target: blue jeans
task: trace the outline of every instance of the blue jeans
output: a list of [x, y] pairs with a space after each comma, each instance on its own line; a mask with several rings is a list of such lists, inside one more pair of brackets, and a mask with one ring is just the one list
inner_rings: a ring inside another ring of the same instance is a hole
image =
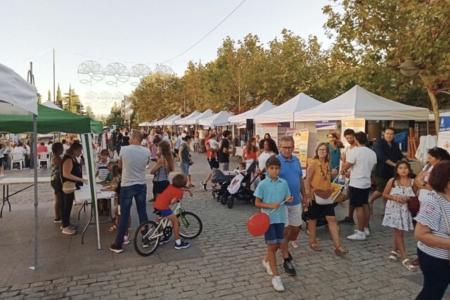
[[128, 229], [128, 220], [129, 220], [133, 197], [134, 197], [136, 204], [140, 225], [141, 224], [148, 221], [148, 218], [146, 208], [146, 196], [147, 188], [146, 184], [138, 184], [130, 186], [121, 187], [120, 192], [120, 212], [121, 212], [117, 234], [115, 244], [120, 247], [122, 246], [124, 237]]
[[182, 173], [186, 176], [190, 175], [189, 174], [189, 166], [190, 168], [189, 162], [184, 162], [182, 161], [180, 166], [181, 166]]

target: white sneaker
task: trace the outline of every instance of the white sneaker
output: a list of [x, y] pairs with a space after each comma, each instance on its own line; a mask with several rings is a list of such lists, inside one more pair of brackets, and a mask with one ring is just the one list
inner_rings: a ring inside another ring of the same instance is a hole
[[263, 258], [262, 263], [263, 266], [266, 270], [267, 274], [272, 276], [273, 275], [269, 262], [268, 262], [264, 259]]
[[280, 292], [284, 292], [285, 290], [285, 289], [281, 280], [281, 277], [279, 276], [274, 276], [272, 279], [272, 285], [275, 291]]
[[69, 235], [74, 235], [76, 234], [76, 230], [75, 230], [69, 226], [68, 227], [64, 227], [62, 230], [62, 234]]
[[128, 235], [125, 235], [124, 237], [123, 244], [126, 245], [130, 244], [130, 240]]
[[364, 232], [366, 236], [366, 237], [370, 236], [371, 232], [370, 234], [370, 229], [367, 227], [364, 228]]
[[349, 236], [347, 236], [347, 239], [352, 240], [361, 241], [366, 240], [366, 235], [363, 231], [355, 230], [355, 233]]
[[290, 244], [292, 247], [293, 248], [295, 249], [299, 247], [298, 243], [295, 241], [291, 241]]

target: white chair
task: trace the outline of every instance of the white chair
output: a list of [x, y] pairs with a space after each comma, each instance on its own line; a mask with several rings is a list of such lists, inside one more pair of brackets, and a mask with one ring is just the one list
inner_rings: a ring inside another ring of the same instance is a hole
[[13, 170], [14, 166], [15, 163], [19, 163], [19, 169], [22, 170], [25, 166], [25, 159], [23, 154], [11, 152], [11, 160], [10, 169]]
[[38, 155], [37, 159], [39, 168], [43, 168], [43, 163], [45, 163], [45, 168], [48, 168], [50, 165], [50, 153], [46, 152], [47, 153], [38, 153]]

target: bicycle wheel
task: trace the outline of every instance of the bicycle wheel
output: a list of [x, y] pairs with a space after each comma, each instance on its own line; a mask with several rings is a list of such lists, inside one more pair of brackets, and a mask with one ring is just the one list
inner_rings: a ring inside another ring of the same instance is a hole
[[144, 223], [140, 225], [137, 229], [135, 233], [134, 240], [134, 247], [137, 253], [142, 256], [148, 256], [152, 254], [158, 247], [161, 236], [157, 231], [158, 227], [157, 223], [153, 221], [148, 221], [148, 223]]
[[201, 221], [199, 217], [193, 213], [185, 211], [184, 210], [181, 214], [177, 215], [178, 221], [179, 219], [180, 229], [180, 236], [187, 239], [191, 239], [195, 238], [201, 234], [203, 226]]

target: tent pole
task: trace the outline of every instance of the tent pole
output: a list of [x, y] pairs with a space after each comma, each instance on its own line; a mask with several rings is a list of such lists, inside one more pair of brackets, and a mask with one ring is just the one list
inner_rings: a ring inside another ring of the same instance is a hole
[[84, 134], [84, 138], [86, 151], [87, 161], [87, 168], [90, 188], [91, 198], [91, 206], [94, 210], [96, 227], [97, 241], [97, 250], [101, 250], [100, 232], [98, 211], [97, 202], [96, 191], [94, 169], [93, 152], [92, 145], [92, 141], [91, 137], [89, 133]]
[[34, 176], [34, 220], [33, 237], [34, 255], [33, 266], [30, 267], [31, 270], [36, 270], [38, 266], [38, 178], [37, 171], [38, 167], [37, 162], [37, 115], [33, 114], [33, 133], [32, 144], [33, 154]]

